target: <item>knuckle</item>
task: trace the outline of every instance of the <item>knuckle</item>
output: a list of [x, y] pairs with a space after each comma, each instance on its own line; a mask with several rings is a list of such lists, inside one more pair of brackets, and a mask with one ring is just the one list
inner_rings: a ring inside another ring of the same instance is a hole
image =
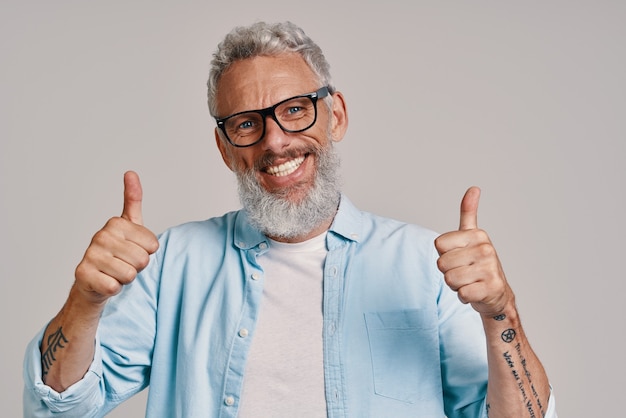
[[127, 269], [126, 267], [119, 275], [118, 280], [121, 284], [127, 284], [133, 281], [135, 278], [137, 274], [137, 270], [132, 266], [131, 265], [127, 265]]
[[489, 237], [486, 231], [482, 229], [481, 229], [474, 230], [478, 240], [480, 241], [489, 242]]
[[446, 271], [446, 265], [445, 260], [442, 259], [442, 257], [439, 257], [436, 262], [438, 269], [443, 273], [447, 272]]
[[496, 254], [495, 253], [495, 248], [489, 243], [483, 243], [478, 246], [478, 248], [479, 254], [483, 257], [491, 257]]
[[143, 252], [138, 260], [137, 267], [138, 272], [146, 267], [147, 267], [150, 261], [150, 256], [147, 252]]
[[449, 243], [450, 239], [450, 233], [446, 233], [437, 237], [434, 241], [435, 248], [436, 248], [439, 253], [440, 254], [445, 253], [450, 245]]
[[444, 274], [444, 280], [445, 282], [452, 290], [457, 291], [459, 290], [459, 286], [458, 286], [455, 274], [451, 271], [449, 271]]
[[88, 277], [89, 273], [88, 273], [90, 269], [85, 260], [82, 260], [77, 266], [75, 270], [75, 276], [76, 280], [80, 281], [84, 281]]
[[149, 254], [151, 254], [157, 251], [159, 247], [159, 242], [157, 238], [152, 233], [151, 239], [148, 241], [146, 250], [147, 250]]
[[102, 280], [99, 284], [99, 293], [100, 293], [106, 296], [112, 296], [116, 295], [120, 292], [122, 288], [122, 284], [116, 280], [110, 279], [112, 280]]
[[468, 291], [466, 287], [463, 287], [457, 290], [457, 296], [460, 301], [464, 304], [467, 304], [469, 301]]
[[110, 246], [114, 239], [113, 235], [108, 229], [104, 228], [94, 234], [91, 244], [87, 251], [92, 250], [94, 245], [100, 247], [105, 247]]
[[105, 225], [103, 229], [103, 230], [112, 229], [117, 229], [121, 228], [124, 223], [124, 219], [120, 217], [113, 217], [108, 220]]

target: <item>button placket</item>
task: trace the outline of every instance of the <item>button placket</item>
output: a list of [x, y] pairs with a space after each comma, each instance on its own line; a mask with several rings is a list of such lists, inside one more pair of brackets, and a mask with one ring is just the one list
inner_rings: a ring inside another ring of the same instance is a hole
[[263, 245], [259, 244], [256, 248], [241, 250], [242, 260], [244, 264], [243, 278], [245, 278], [244, 289], [244, 299], [239, 323], [234, 330], [234, 339], [225, 378], [225, 389], [223, 401], [223, 408], [220, 416], [234, 418], [238, 410], [239, 398], [242, 389], [244, 370], [252, 335], [256, 322], [263, 289], [263, 273], [256, 260]]

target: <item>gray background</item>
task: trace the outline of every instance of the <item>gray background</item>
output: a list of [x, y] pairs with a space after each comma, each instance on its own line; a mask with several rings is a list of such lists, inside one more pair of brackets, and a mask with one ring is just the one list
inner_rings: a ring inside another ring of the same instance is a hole
[[[73, 271], [94, 232], [110, 217], [121, 212], [123, 171], [138, 170], [144, 185], [144, 221], [155, 232], [187, 220], [202, 219], [238, 208], [233, 178], [218, 156], [213, 140], [213, 125], [205, 106], [205, 81], [211, 53], [222, 36], [234, 26], [259, 20], [293, 20], [321, 45], [330, 61], [337, 87], [345, 93], [350, 114], [349, 134], [339, 146], [343, 158], [345, 191], [360, 208], [444, 231], [457, 227], [459, 200], [468, 185], [483, 187], [479, 224], [490, 232], [516, 294], [528, 335], [550, 374], [562, 417], [620, 416], [626, 370], [623, 356], [625, 199], [626, 7], [623, 1], [389, 1], [377, 3], [366, 1], [133, 1], [3, 1], [0, 6], [0, 238], [0, 305], [5, 333], [0, 345], [2, 417], [21, 416], [21, 364], [26, 343], [61, 306], [73, 280]], [[113, 416], [143, 416], [144, 394], [117, 409]]]

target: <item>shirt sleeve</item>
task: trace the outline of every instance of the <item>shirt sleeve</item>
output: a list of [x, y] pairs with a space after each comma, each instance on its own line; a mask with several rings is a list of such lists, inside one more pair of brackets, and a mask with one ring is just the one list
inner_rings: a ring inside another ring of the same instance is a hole
[[41, 356], [40, 347], [44, 334], [45, 328], [40, 331], [27, 347], [24, 363], [24, 389], [23, 400], [24, 416], [33, 418], [46, 417], [102, 417], [120, 403], [147, 387], [149, 383], [153, 349], [156, 332], [156, 309], [160, 271], [160, 263], [153, 259], [145, 270], [141, 272], [131, 284], [125, 286], [120, 294], [110, 299], [101, 317], [95, 342], [95, 353], [93, 361], [84, 377], [61, 393], [44, 384], [42, 380]]
[[[24, 364], [24, 377], [23, 412], [25, 417], [39, 418], [61, 416], [71, 418], [95, 417], [103, 403], [102, 380], [102, 362], [100, 351], [96, 350], [94, 359], [87, 372], [82, 379], [60, 393], [45, 384], [41, 378], [42, 374], [40, 345], [46, 328], [43, 328], [27, 346]], [[98, 338], [95, 344], [99, 344]]]

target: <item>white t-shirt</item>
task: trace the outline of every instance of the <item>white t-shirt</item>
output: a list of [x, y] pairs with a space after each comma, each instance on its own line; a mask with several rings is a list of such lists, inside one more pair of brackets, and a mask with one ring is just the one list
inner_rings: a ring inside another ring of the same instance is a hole
[[323, 267], [327, 251], [325, 244], [326, 232], [305, 242], [289, 244], [271, 240], [269, 251], [258, 259], [265, 273], [263, 296], [257, 326], [252, 339], [243, 385], [243, 389], [238, 418], [291, 417], [307, 418], [326, 417], [326, 406], [324, 390], [323, 351], [322, 329], [323, 323], [322, 305], [323, 295]]

